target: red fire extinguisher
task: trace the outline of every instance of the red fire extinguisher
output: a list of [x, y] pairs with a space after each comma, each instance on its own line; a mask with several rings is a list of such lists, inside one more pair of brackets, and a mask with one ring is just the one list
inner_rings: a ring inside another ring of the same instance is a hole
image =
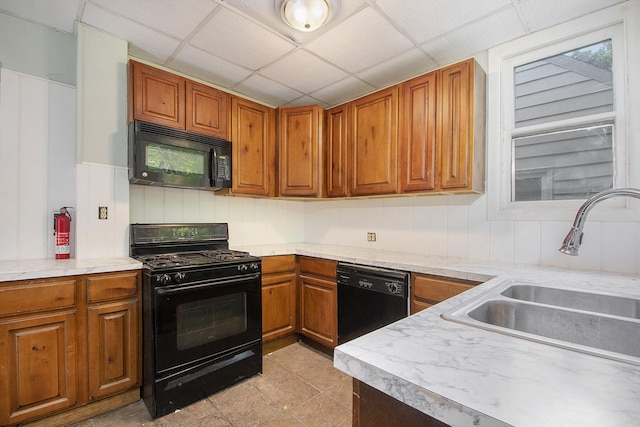
[[66, 207], [62, 207], [60, 210], [60, 214], [56, 216], [55, 221], [55, 259], [66, 259], [70, 258], [70, 227], [71, 217]]

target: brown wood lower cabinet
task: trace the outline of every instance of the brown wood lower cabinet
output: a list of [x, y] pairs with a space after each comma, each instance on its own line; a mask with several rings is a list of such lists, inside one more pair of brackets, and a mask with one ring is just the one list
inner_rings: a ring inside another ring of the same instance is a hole
[[436, 427], [446, 427], [446, 424], [421, 412], [366, 384], [354, 379], [353, 382], [353, 412], [352, 427], [413, 426]]
[[431, 306], [461, 293], [479, 284], [479, 282], [435, 276], [411, 273], [411, 302], [410, 307], [411, 315]]
[[296, 255], [286, 255], [284, 256], [271, 256], [262, 258], [262, 334], [263, 344], [295, 333], [297, 324], [296, 305]]
[[307, 257], [299, 257], [300, 308], [300, 333], [327, 347], [334, 348], [337, 344], [337, 302], [336, 261]]
[[105, 304], [101, 304], [89, 307], [88, 318], [89, 369], [88, 380], [90, 400], [98, 399], [134, 387], [138, 382], [139, 368], [137, 370], [138, 352], [137, 334], [138, 302], [135, 300]]
[[0, 425], [9, 425], [26, 421], [72, 407], [77, 404], [76, 345], [75, 331], [76, 317], [75, 311], [62, 311], [38, 315], [25, 316], [3, 321], [0, 325]]
[[140, 289], [141, 273], [137, 270], [124, 272], [7, 282], [0, 283], [0, 301], [4, 301], [0, 310], [0, 425], [5, 426], [37, 420], [40, 425], [53, 426], [69, 424], [138, 400], [141, 380]]

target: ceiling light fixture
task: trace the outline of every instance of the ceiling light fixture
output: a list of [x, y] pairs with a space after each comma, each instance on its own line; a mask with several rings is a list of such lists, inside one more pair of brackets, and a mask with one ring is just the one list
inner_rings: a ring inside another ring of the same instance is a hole
[[314, 31], [326, 23], [331, 16], [332, 10], [331, 0], [284, 0], [281, 5], [281, 15], [284, 22], [295, 29], [305, 32]]

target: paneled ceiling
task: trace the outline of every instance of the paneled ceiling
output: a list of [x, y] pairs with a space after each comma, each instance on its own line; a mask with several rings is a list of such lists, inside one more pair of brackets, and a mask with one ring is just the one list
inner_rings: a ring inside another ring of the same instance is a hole
[[324, 107], [333, 106], [437, 68], [472, 56], [495, 46], [522, 36], [622, 2], [618, 0], [334, 0], [334, 13], [330, 22], [315, 32], [305, 33], [294, 30], [281, 21], [279, 13], [280, 0], [0, 0], [0, 11], [73, 34], [75, 20], [98, 28], [129, 42], [130, 55], [202, 80], [273, 106], [318, 104]]

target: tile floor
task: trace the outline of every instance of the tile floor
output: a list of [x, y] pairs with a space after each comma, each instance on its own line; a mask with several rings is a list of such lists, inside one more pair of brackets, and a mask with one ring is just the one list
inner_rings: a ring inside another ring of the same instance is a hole
[[145, 406], [141, 401], [73, 425], [73, 427], [109, 427], [138, 426], [177, 427], [219, 427], [240, 426], [298, 427], [332, 426], [347, 427], [351, 425], [352, 391], [352, 378], [334, 368], [330, 357], [303, 344], [297, 343], [263, 356], [263, 373], [171, 414], [152, 421]]

